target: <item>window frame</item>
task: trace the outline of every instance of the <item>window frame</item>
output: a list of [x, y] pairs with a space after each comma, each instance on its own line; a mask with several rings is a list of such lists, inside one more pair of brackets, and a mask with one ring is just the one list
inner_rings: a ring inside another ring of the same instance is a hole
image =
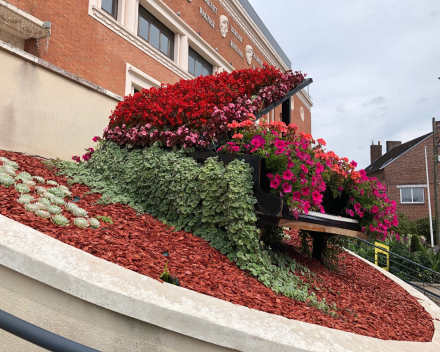
[[[101, 9], [107, 13], [111, 16], [116, 20], [118, 19], [119, 5], [119, 0], [111, 0], [112, 2], [112, 13], [108, 12], [107, 10], [103, 8], [103, 1], [105, 0], [101, 0]], [[114, 10], [114, 14], [113, 12]]]
[[[403, 204], [425, 204], [425, 197], [424, 188], [426, 187], [414, 186], [412, 187], [410, 186], [406, 187], [399, 187], [400, 191], [400, 203]], [[414, 198], [413, 189], [421, 189], [422, 191], [422, 201], [414, 201]], [[411, 192], [411, 200], [410, 202], [406, 201], [403, 201], [402, 192], [403, 189], [408, 190], [408, 188]]]
[[[208, 72], [208, 76], [213, 74], [214, 69], [212, 64], [205, 59], [193, 49], [189, 46], [188, 49], [188, 72], [194, 76], [195, 77], [200, 77], [195, 75], [196, 71], [196, 63], [199, 62], [202, 66], [202, 76], [204, 76], [203, 73], [203, 68], [205, 68]], [[190, 72], [190, 56], [194, 61], [194, 72]]]
[[[146, 41], [157, 50], [162, 54], [174, 61], [175, 33], [166, 26], [153, 15], [144, 7], [140, 3], [139, 6], [137, 22], [137, 35]], [[159, 31], [159, 49], [152, 45], [150, 41], [151, 33], [151, 25], [154, 25]], [[148, 22], [148, 38], [143, 37], [140, 33], [141, 24], [141, 17]], [[168, 43], [167, 54], [165, 54], [161, 49], [162, 34], [168, 39]]]

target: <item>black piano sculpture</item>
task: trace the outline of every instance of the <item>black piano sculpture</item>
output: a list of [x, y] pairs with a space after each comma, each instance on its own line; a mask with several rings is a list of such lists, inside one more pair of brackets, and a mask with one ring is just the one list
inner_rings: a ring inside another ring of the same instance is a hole
[[[328, 212], [340, 215], [346, 203], [344, 199], [340, 197], [333, 198], [330, 191], [325, 193], [323, 204], [326, 214], [311, 212], [300, 215], [296, 218], [289, 213], [287, 205], [282, 198], [267, 193], [269, 190], [269, 180], [267, 179], [263, 161], [258, 156], [231, 154], [223, 154], [212, 152], [193, 152], [189, 156], [193, 157], [197, 162], [202, 163], [208, 158], [216, 156], [226, 165], [236, 159], [242, 160], [247, 163], [252, 167], [253, 185], [254, 194], [257, 200], [256, 209], [257, 219], [258, 217], [257, 226], [262, 227], [266, 225], [285, 227], [299, 229], [307, 231], [313, 239], [313, 244], [312, 257], [316, 259], [321, 260], [325, 252], [328, 239], [332, 236], [339, 235], [367, 239], [366, 233], [361, 232], [358, 221], [351, 219], [339, 216], [327, 214]], [[289, 125], [290, 121], [290, 98], [298, 92], [313, 82], [311, 78], [305, 80], [281, 99], [264, 109], [256, 115], [257, 120], [281, 104], [282, 104], [282, 121]]]

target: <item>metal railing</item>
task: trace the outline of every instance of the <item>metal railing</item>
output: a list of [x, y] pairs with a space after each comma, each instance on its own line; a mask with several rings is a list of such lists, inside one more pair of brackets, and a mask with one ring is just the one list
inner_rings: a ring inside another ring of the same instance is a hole
[[[440, 299], [440, 273], [426, 267], [395, 253], [389, 251], [382, 246], [379, 246], [362, 239], [347, 239], [344, 245], [345, 248], [353, 252], [388, 271], [427, 295]], [[431, 292], [433, 291], [437, 291], [439, 293]]]
[[0, 329], [4, 330], [20, 338], [53, 352], [99, 352], [99, 351], [70, 340], [34, 325], [12, 315], [1, 310], [0, 311]]

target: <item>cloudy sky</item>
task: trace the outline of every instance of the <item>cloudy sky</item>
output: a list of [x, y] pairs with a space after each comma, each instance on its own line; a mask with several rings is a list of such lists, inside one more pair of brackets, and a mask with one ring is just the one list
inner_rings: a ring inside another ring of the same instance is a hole
[[440, 0], [248, 0], [292, 62], [292, 69], [306, 72], [314, 81], [309, 89], [314, 103], [312, 109], [312, 133], [315, 138], [324, 138], [327, 142], [327, 149], [358, 162], [360, 168], [364, 168], [370, 164], [370, 144], [379, 141], [384, 145], [387, 140], [408, 141], [432, 130], [432, 117], [440, 118], [440, 30]]

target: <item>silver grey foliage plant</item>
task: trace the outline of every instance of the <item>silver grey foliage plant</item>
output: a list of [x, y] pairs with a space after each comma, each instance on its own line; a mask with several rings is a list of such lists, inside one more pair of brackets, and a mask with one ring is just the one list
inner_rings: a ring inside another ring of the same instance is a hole
[[284, 254], [266, 247], [260, 242], [259, 231], [255, 225], [256, 217], [254, 206], [256, 201], [253, 195], [251, 170], [249, 165], [237, 159], [226, 166], [214, 158], [210, 158], [202, 165], [197, 164], [195, 160], [186, 156], [186, 152], [181, 150], [165, 151], [157, 145], [129, 151], [105, 140], [92, 155], [90, 161], [78, 164], [59, 161], [51, 163], [64, 175], [72, 178], [67, 183], [82, 183], [91, 187], [93, 191], [103, 194], [98, 202], [103, 204], [112, 203], [128, 204], [139, 213], [146, 212], [154, 216], [164, 223], [194, 234], [203, 238], [241, 268], [277, 293], [303, 302], [307, 302], [329, 313], [329, 306], [324, 300], [319, 301], [314, 292], [309, 292], [310, 285], [294, 273], [299, 272], [306, 277], [312, 277], [310, 270]]

